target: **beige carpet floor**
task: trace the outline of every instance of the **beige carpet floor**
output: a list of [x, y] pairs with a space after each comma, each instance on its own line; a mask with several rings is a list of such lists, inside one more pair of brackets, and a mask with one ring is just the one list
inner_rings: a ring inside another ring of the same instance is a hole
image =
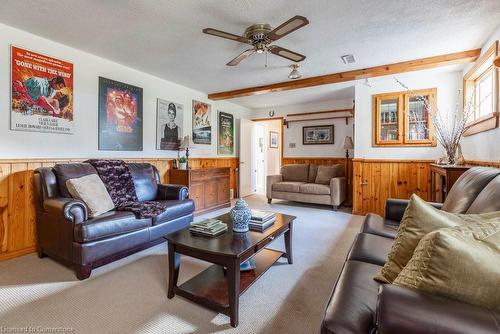
[[[16, 333], [15, 328], [23, 328], [35, 333], [43, 332], [90, 333], [253, 333], [293, 334], [318, 333], [324, 309], [351, 243], [361, 224], [362, 217], [340, 212], [334, 212], [328, 207], [276, 201], [269, 206], [263, 197], [253, 196], [246, 199], [252, 207], [273, 210], [297, 216], [294, 226], [293, 244], [294, 250], [294, 265], [289, 265], [282, 259], [240, 297], [240, 321], [237, 329], [230, 326], [228, 317], [192, 303], [178, 296], [170, 300], [166, 298], [168, 270], [167, 263], [166, 244], [162, 244], [95, 270], [89, 280], [78, 281], [72, 271], [48, 258], [39, 259], [33, 254], [0, 263], [0, 333]], [[207, 267], [208, 263], [182, 256], [179, 283], [183, 282]], [[281, 237], [271, 244], [272, 248], [282, 249], [284, 245]]]

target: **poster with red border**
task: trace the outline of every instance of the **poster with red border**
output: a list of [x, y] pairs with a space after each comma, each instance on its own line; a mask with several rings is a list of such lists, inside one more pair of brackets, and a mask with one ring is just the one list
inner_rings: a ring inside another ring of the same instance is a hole
[[62, 60], [11, 45], [11, 130], [72, 134], [74, 126], [73, 95], [73, 64]]

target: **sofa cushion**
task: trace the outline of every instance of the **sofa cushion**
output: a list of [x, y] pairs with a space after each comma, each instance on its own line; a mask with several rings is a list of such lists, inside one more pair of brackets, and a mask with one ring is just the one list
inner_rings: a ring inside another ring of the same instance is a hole
[[78, 178], [66, 180], [66, 186], [72, 197], [80, 200], [84, 202], [89, 210], [89, 217], [95, 217], [114, 209], [114, 204], [104, 184], [98, 175], [93, 174], [92, 174]]
[[381, 236], [394, 239], [396, 236], [399, 223], [395, 221], [381, 217], [380, 215], [369, 213], [365, 218], [361, 228], [361, 233], [367, 233]]
[[488, 183], [488, 184], [479, 194], [471, 205], [467, 211], [467, 214], [474, 214], [492, 212], [496, 211], [500, 211], [500, 176], [498, 176]]
[[454, 184], [446, 198], [443, 205], [442, 210], [454, 213], [465, 213], [467, 211], [478, 195], [496, 176], [500, 174], [500, 169], [484, 167], [475, 167], [468, 170], [461, 175]]
[[180, 217], [188, 215], [193, 213], [195, 209], [194, 202], [193, 200], [166, 200], [162, 201], [157, 201], [166, 205], [165, 211], [152, 219], [153, 225], [162, 224]]
[[76, 242], [82, 243], [111, 237], [127, 233], [149, 227], [152, 225], [151, 219], [136, 219], [133, 213], [125, 211], [111, 211], [83, 222], [74, 226], [74, 238]]
[[336, 177], [340, 177], [344, 175], [344, 170], [343, 166], [339, 165], [334, 165], [330, 166], [319, 166], [318, 168], [317, 175], [315, 181], [315, 183], [329, 185], [331, 179]]
[[388, 254], [391, 249], [394, 239], [384, 237], [376, 235], [363, 233], [359, 233], [356, 238], [347, 257], [348, 260], [354, 260], [383, 266], [388, 261]]
[[371, 333], [375, 326], [374, 322], [377, 300], [378, 289], [381, 284], [371, 279], [380, 268], [380, 266], [368, 263], [356, 261], [347, 261], [337, 282], [330, 300], [322, 323], [321, 334], [354, 333]]
[[289, 165], [285, 165], [281, 167], [281, 172], [279, 173], [283, 176], [283, 181], [300, 182], [307, 182], [308, 178], [309, 169], [309, 165], [307, 164], [291, 164]]
[[330, 195], [331, 191], [330, 187], [326, 185], [321, 184], [309, 183], [304, 183], [306, 184], [301, 184], [299, 187], [299, 192], [302, 193], [309, 194], [326, 195]]
[[300, 185], [305, 184], [305, 182], [277, 182], [279, 183], [275, 183], [271, 186], [273, 191], [286, 192], [294, 192], [298, 193], [300, 190]]
[[395, 280], [394, 284], [419, 290], [495, 310], [500, 312], [500, 219], [497, 221], [481, 222], [437, 230], [426, 235], [420, 242], [411, 259]]
[[84, 176], [92, 174], [97, 174], [97, 172], [93, 166], [88, 163], [62, 163], [60, 164], [56, 164], [53, 168], [54, 172], [56, 176], [60, 194], [63, 197], [70, 198], [72, 197], [66, 186], [66, 181], [70, 179], [78, 178]]
[[306, 182], [311, 183], [315, 183], [316, 178], [318, 169], [319, 166], [317, 165], [311, 164], [309, 168], [308, 181]]
[[145, 163], [129, 163], [128, 166], [133, 179], [135, 189], [137, 197], [139, 201], [151, 201], [156, 199], [158, 189], [158, 185], [156, 180], [154, 171], [152, 165]]

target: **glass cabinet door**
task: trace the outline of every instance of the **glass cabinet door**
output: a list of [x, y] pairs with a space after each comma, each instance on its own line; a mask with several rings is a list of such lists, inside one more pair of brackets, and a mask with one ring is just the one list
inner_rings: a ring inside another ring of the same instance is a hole
[[432, 142], [431, 133], [432, 133], [431, 129], [430, 108], [433, 108], [435, 104], [434, 93], [431, 91], [422, 91], [418, 96], [408, 95], [410, 94], [405, 95], [405, 102], [406, 106], [404, 115], [405, 115], [405, 135], [404, 142], [410, 144], [424, 144]]
[[376, 107], [375, 114], [376, 123], [375, 140], [376, 145], [393, 144], [402, 143], [402, 121], [400, 115], [400, 110], [402, 107], [402, 102], [400, 96], [396, 95], [377, 96], [375, 103]]

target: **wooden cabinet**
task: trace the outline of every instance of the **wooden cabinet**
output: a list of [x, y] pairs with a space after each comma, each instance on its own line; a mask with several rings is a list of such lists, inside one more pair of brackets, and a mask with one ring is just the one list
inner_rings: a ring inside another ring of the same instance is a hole
[[373, 137], [373, 146], [436, 146], [436, 141], [432, 134], [433, 130], [430, 116], [431, 108], [436, 108], [436, 101], [437, 89], [426, 89], [412, 92], [402, 92], [378, 94], [373, 96], [373, 118], [374, 122]]
[[451, 188], [460, 176], [467, 170], [472, 166], [448, 166], [444, 165], [430, 164], [431, 178], [431, 202], [438, 202], [442, 203], [445, 199]]
[[224, 167], [222, 168], [200, 169], [181, 170], [173, 168], [170, 172], [170, 183], [186, 185], [189, 189], [189, 198], [195, 202], [195, 213], [198, 214], [221, 208], [230, 206], [230, 167]]

